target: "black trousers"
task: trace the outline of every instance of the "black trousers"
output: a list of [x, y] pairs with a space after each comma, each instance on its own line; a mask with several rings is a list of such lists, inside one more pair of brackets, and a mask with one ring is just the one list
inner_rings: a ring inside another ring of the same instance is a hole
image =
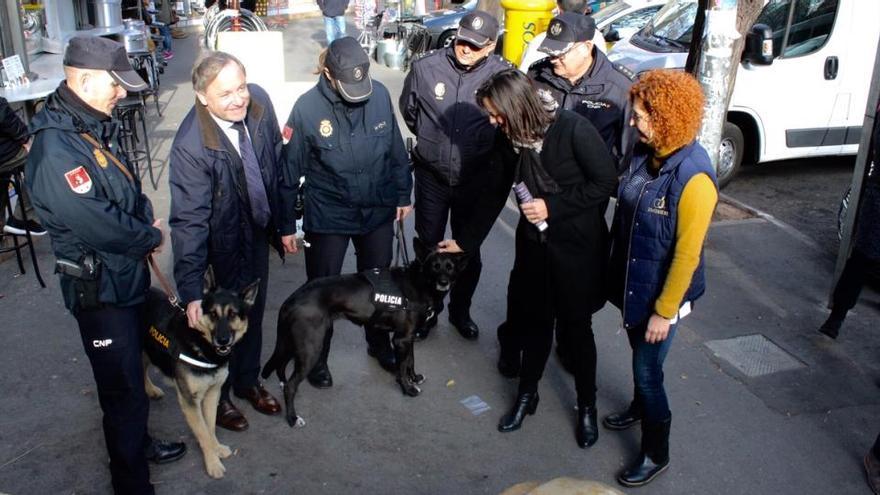
[[589, 277], [588, 256], [577, 242], [542, 242], [528, 238], [524, 230], [531, 227], [521, 221], [516, 234], [516, 255], [508, 286], [507, 329], [500, 343], [504, 349], [522, 349], [522, 361], [520, 373], [519, 393], [536, 392], [552, 347], [554, 324], [569, 329], [571, 338], [570, 343], [578, 406], [594, 406], [596, 398], [596, 348], [591, 323], [592, 312], [589, 303], [588, 284], [596, 282]]
[[103, 427], [105, 442], [110, 459], [110, 467], [113, 489], [116, 494], [153, 494], [145, 452], [151, 441], [147, 431], [149, 404], [145, 391], [142, 358], [142, 338], [144, 331], [141, 305], [126, 307], [107, 306], [101, 309], [77, 312], [75, 316], [79, 326], [83, 347], [91, 365], [97, 388], [99, 401], [103, 414]]
[[[218, 285], [222, 287], [235, 287], [238, 291], [259, 278], [260, 282], [257, 297], [248, 317], [248, 328], [244, 336], [234, 347], [229, 363], [229, 375], [221, 390], [221, 400], [230, 399], [230, 389], [241, 391], [258, 385], [261, 362], [262, 338], [262, 327], [268, 286], [269, 264], [269, 241], [265, 229], [253, 228], [252, 244], [253, 248], [247, 267], [239, 267], [239, 272], [224, 270], [224, 267], [213, 266]], [[235, 272], [237, 280], [227, 280]], [[242, 286], [242, 278], [248, 282]]]
[[[354, 244], [357, 272], [375, 268], [386, 268], [390, 266], [393, 255], [394, 222], [389, 222], [368, 233], [360, 235], [338, 234], [329, 234], [306, 232], [305, 239], [311, 246], [305, 249], [306, 274], [309, 281], [326, 276], [340, 275], [349, 243]], [[369, 345], [386, 345], [390, 342], [387, 332], [366, 327], [366, 339]], [[325, 336], [320, 363], [326, 364], [333, 332], [332, 326]]]
[[[470, 183], [457, 186], [450, 186], [443, 183], [423, 167], [416, 167], [414, 175], [415, 209], [415, 231], [426, 246], [433, 246], [445, 238], [447, 220], [450, 225], [453, 239], [467, 225], [473, 215], [475, 204], [482, 189], [482, 181], [477, 180]], [[462, 316], [469, 315], [473, 295], [478, 284], [482, 266], [479, 249], [472, 253], [464, 270], [458, 277], [450, 292], [449, 312], [451, 316]]]
[[867, 274], [877, 267], [878, 263], [862, 254], [858, 251], [854, 250], [846, 262], [842, 273], [834, 289], [832, 297], [832, 315], [836, 318], [841, 319], [845, 318], [847, 312], [853, 308], [857, 302], [858, 298], [866, 280]]

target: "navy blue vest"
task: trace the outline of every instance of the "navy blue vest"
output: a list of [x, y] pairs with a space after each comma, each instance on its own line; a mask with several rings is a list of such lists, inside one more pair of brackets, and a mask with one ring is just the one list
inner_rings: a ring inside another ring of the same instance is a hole
[[[618, 232], [617, 239], [623, 239], [627, 249], [625, 290], [622, 310], [625, 328], [631, 328], [643, 322], [652, 314], [655, 302], [661, 293], [673, 257], [676, 239], [677, 209], [684, 187], [693, 176], [700, 173], [706, 173], [717, 186], [716, 176], [707, 153], [698, 143], [692, 142], [670, 156], [661, 167], [658, 177], [646, 183], [639, 197], [632, 225], [618, 225], [626, 231]], [[682, 302], [696, 300], [704, 293], [705, 286], [703, 254], [701, 259]], [[647, 166], [650, 157], [644, 154], [637, 154], [633, 158], [631, 171]], [[622, 192], [626, 180], [619, 186]]]

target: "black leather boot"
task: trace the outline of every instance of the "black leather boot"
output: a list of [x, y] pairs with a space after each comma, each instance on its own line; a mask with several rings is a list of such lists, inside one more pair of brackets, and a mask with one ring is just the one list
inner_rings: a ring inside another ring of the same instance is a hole
[[642, 444], [641, 451], [636, 461], [620, 474], [617, 479], [620, 484], [630, 487], [642, 486], [650, 482], [667, 468], [669, 463], [669, 446], [668, 442], [670, 429], [670, 419], [659, 423], [651, 423], [646, 421], [642, 422]]
[[576, 439], [577, 443], [580, 448], [587, 448], [595, 444], [598, 438], [597, 409], [593, 406], [578, 406], [578, 410], [576, 426]]
[[175, 461], [183, 457], [187, 449], [185, 444], [181, 442], [168, 442], [154, 439], [145, 449], [145, 456], [147, 460], [156, 464], [163, 464]]
[[333, 333], [333, 327], [331, 326], [325, 335], [321, 356], [318, 361], [306, 377], [308, 381], [314, 388], [324, 389], [332, 387], [333, 383], [332, 376], [328, 367], [327, 362], [329, 354], [330, 344]]
[[614, 430], [623, 430], [627, 429], [641, 421], [641, 411], [634, 400], [625, 411], [618, 412], [607, 415], [603, 420], [603, 424], [607, 429]]
[[833, 339], [837, 338], [844, 319], [837, 317], [832, 313], [827, 320], [823, 323], [819, 329], [819, 332]]
[[520, 393], [511, 410], [500, 419], [498, 426], [499, 432], [509, 432], [514, 431], [520, 428], [526, 415], [531, 415], [535, 413], [539, 400], [538, 392]]

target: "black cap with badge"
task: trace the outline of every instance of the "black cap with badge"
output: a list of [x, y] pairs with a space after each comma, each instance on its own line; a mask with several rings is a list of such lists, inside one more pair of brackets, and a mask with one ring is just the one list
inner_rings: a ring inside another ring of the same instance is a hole
[[357, 103], [368, 99], [372, 92], [372, 83], [369, 73], [369, 59], [360, 43], [352, 37], [344, 37], [334, 40], [329, 46], [325, 66], [336, 83], [338, 91], [345, 100], [352, 103]]
[[70, 39], [64, 54], [62, 65], [75, 68], [107, 71], [113, 79], [127, 91], [143, 91], [149, 87], [133, 69], [130, 63], [124, 46], [116, 41], [97, 36], [77, 36]]
[[538, 49], [539, 51], [555, 57], [561, 56], [571, 49], [576, 43], [591, 40], [595, 34], [596, 26], [594, 19], [590, 16], [572, 12], [564, 12], [551, 20], [546, 33], [546, 37]]
[[499, 25], [495, 17], [486, 12], [478, 10], [475, 10], [462, 17], [456, 37], [456, 39], [465, 41], [479, 48], [483, 48], [497, 39]]

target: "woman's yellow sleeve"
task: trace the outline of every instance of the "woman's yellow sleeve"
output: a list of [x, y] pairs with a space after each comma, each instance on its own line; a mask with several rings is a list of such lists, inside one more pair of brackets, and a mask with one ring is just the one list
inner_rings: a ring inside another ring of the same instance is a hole
[[667, 274], [662, 292], [656, 301], [654, 309], [658, 315], [671, 319], [676, 315], [700, 261], [700, 256], [718, 197], [717, 189], [709, 176], [703, 173], [693, 176], [684, 187], [678, 206], [676, 236], [676, 241], [672, 261]]

